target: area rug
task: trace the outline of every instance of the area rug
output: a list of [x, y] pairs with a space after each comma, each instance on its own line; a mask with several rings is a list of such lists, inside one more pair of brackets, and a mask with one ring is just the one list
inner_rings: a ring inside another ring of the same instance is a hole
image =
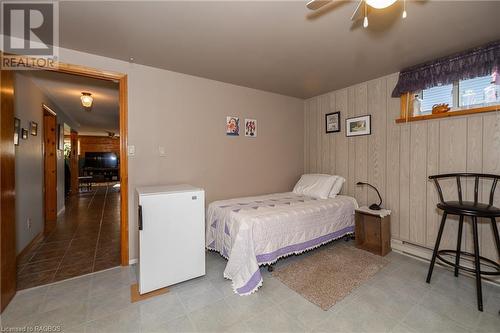
[[388, 263], [386, 259], [363, 250], [358, 249], [349, 244], [340, 243], [336, 243], [316, 250], [310, 255], [290, 264], [276, 269], [272, 274], [275, 277], [308, 300], [326, 311], [336, 303], [341, 300], [369, 279]]

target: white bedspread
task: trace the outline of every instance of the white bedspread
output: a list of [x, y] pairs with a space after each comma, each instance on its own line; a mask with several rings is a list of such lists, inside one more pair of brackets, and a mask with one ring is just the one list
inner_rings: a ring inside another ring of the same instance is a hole
[[262, 278], [258, 265], [270, 264], [282, 257], [303, 252], [354, 232], [354, 212], [358, 205], [354, 198], [346, 196], [339, 196], [327, 199], [317, 199], [288, 192], [252, 197], [240, 198], [213, 202], [209, 205], [206, 220], [206, 248], [220, 252], [228, 261], [224, 273], [224, 277], [232, 280], [234, 291], [241, 295], [247, 295], [257, 290], [262, 284]]

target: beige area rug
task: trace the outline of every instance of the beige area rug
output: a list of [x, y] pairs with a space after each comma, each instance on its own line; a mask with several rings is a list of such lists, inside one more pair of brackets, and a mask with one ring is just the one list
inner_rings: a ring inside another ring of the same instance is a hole
[[336, 303], [341, 300], [369, 279], [388, 263], [386, 259], [363, 250], [358, 249], [351, 245], [341, 243], [337, 243], [323, 248], [315, 249], [316, 252], [302, 259], [283, 267], [278, 268], [271, 274], [275, 277], [308, 300], [326, 311]]

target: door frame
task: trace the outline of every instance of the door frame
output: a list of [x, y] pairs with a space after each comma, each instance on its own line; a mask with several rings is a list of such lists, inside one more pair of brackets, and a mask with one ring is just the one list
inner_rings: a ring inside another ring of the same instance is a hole
[[[13, 120], [14, 112], [14, 94], [13, 71], [1, 69], [0, 78], [2, 85], [2, 106], [0, 142], [1, 147], [0, 154], [1, 171], [0, 176], [0, 204], [1, 208], [0, 217], [1, 226], [0, 231], [0, 273], [1, 277], [0, 290], [0, 313], [3, 311], [15, 294], [16, 277], [15, 228], [15, 187], [14, 178], [15, 166], [14, 143], [12, 139], [14, 134]], [[103, 70], [77, 65], [55, 62], [55, 67], [38, 67], [36, 60], [27, 62], [39, 69], [82, 76], [115, 82], [119, 84], [119, 115], [120, 137], [120, 246], [121, 266], [129, 266], [129, 238], [128, 215], [128, 158], [127, 154], [128, 140], [128, 78], [127, 74]], [[0, 58], [4, 57], [4, 53], [0, 51]], [[8, 245], [14, 243], [13, 250]], [[6, 104], [8, 112], [3, 109]], [[12, 293], [12, 284], [14, 284], [14, 292]], [[12, 273], [15, 274], [12, 282]], [[26, 61], [26, 57], [22, 58]]]
[[[55, 174], [54, 178], [53, 191], [51, 187], [47, 186], [48, 181], [47, 180], [48, 177], [46, 167], [48, 157], [47, 154], [47, 145], [46, 143], [47, 139], [46, 135], [47, 135], [45, 124], [45, 117], [53, 117], [55, 122], [55, 126], [53, 136], [54, 145], [57, 145], [58, 140], [57, 123], [57, 114], [51, 108], [42, 103], [43, 134], [43, 178], [43, 192], [44, 224], [43, 235], [46, 236], [55, 228], [57, 219], [57, 150], [57, 146], [55, 146], [53, 159], [55, 164]], [[54, 211], [55, 215], [54, 219], [49, 219], [47, 212], [49, 208], [48, 206], [49, 202], [47, 200], [47, 191], [49, 188], [55, 200], [55, 206]]]

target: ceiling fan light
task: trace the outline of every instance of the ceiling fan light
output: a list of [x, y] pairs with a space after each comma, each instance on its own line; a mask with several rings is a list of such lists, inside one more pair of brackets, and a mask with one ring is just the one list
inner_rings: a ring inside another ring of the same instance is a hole
[[387, 8], [388, 7], [395, 3], [398, 0], [365, 0], [368, 5], [374, 8], [379, 9]]
[[402, 18], [405, 19], [407, 17], [407, 13], [405, 9], [402, 14]]
[[366, 28], [368, 27], [368, 18], [369, 17], [365, 16], [363, 22], [363, 27]]
[[93, 98], [91, 94], [86, 92], [82, 92], [81, 99], [82, 106], [86, 108], [90, 108], [91, 107], [93, 102]]

